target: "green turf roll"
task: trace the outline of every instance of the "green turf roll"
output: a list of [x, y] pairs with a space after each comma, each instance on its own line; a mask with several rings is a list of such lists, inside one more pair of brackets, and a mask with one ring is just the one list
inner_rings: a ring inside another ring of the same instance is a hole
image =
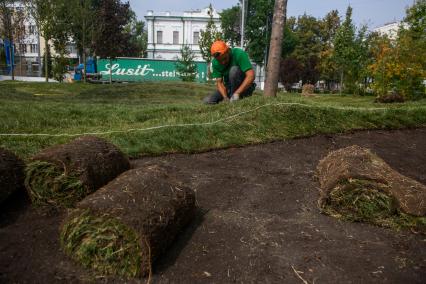
[[24, 188], [24, 162], [20, 158], [10, 151], [6, 149], [0, 147], [0, 203], [7, 199], [12, 193], [19, 189]]
[[380, 158], [368, 150], [355, 145], [332, 152], [328, 156], [321, 160], [317, 168], [317, 173], [320, 183], [321, 197], [319, 201], [320, 207], [323, 212], [334, 217], [351, 221], [362, 221], [393, 228], [410, 227], [415, 227], [426, 231], [426, 186], [410, 178], [403, 176], [394, 170]]
[[154, 261], [166, 250], [188, 222], [193, 218], [195, 211], [195, 197], [194, 192], [169, 176], [164, 168], [153, 166], [144, 168], [130, 170], [122, 174], [102, 188], [89, 196], [77, 204], [77, 208], [71, 211], [61, 227], [61, 245], [64, 251], [82, 265], [95, 269], [101, 274], [110, 274], [131, 277], [138, 277], [145, 276], [150, 273]]
[[66, 144], [60, 145], [45, 149], [33, 157], [26, 167], [26, 172], [25, 185], [33, 203], [41, 206], [64, 207], [71, 207], [86, 196], [106, 184], [120, 174], [130, 168], [130, 164], [126, 156], [115, 146], [106, 140], [92, 136], [82, 136]]

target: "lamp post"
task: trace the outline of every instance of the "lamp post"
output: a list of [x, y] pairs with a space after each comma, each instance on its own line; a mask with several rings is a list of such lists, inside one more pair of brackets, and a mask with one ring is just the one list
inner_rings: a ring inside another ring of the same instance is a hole
[[246, 6], [246, 2], [249, 0], [240, 0], [240, 1], [242, 4], [242, 8], [241, 25], [241, 48], [244, 49], [244, 30], [245, 22]]

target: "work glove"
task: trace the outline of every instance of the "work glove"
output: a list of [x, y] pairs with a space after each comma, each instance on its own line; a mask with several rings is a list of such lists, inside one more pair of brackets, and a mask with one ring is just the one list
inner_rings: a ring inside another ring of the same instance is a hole
[[239, 96], [239, 94], [237, 93], [235, 93], [231, 96], [230, 101], [232, 102], [236, 101], [240, 99]]

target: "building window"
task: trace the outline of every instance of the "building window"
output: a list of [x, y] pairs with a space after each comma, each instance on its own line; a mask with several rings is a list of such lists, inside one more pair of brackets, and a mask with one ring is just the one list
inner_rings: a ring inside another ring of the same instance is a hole
[[199, 32], [194, 32], [193, 35], [193, 44], [198, 44], [199, 42]]
[[38, 51], [37, 44], [30, 44], [30, 52], [33, 53], [37, 53]]
[[36, 26], [34, 25], [30, 25], [29, 28], [29, 34], [31, 35], [35, 35], [36, 33]]
[[66, 47], [66, 49], [69, 54], [72, 54], [76, 53], [76, 48], [74, 44], [68, 44]]
[[163, 32], [161, 31], [157, 31], [157, 42], [158, 44], [162, 44], [163, 42]]
[[173, 34], [173, 44], [179, 44], [179, 33], [178, 31], [174, 31]]
[[20, 44], [19, 49], [20, 53], [23, 54], [27, 52], [27, 45], [25, 44]]

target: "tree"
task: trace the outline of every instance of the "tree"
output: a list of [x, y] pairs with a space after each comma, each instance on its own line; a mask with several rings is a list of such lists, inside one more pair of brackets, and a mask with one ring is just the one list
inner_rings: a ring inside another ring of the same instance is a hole
[[275, 4], [274, 11], [272, 31], [271, 38], [269, 55], [266, 76], [264, 95], [267, 96], [276, 96], [278, 85], [280, 63], [280, 59], [282, 48], [283, 30], [286, 18], [287, 0], [275, 0]]
[[[95, 21], [94, 20], [96, 12], [96, 8], [95, 4], [93, 0], [77, 0], [69, 2], [69, 12], [71, 16], [70, 26], [69, 26], [71, 35], [76, 45], [78, 53], [81, 57], [83, 62], [83, 70], [86, 71], [86, 57], [91, 51], [91, 41], [93, 37], [95, 27], [94, 26]], [[86, 72], [83, 72], [83, 81], [86, 82]]]
[[369, 67], [371, 75], [374, 79], [373, 89], [379, 97], [386, 96], [390, 90], [397, 93], [406, 99], [415, 99], [425, 96], [423, 81], [426, 76], [426, 37], [424, 30], [426, 27], [426, 1], [422, 0], [416, 2], [413, 6], [407, 9], [404, 21], [407, 27], [401, 26], [396, 42], [384, 37], [379, 37], [371, 44], [375, 60]]
[[319, 56], [319, 60], [317, 68], [320, 74], [320, 79], [325, 81], [328, 89], [330, 90], [330, 82], [337, 82], [339, 79], [339, 75], [338, 68], [335, 62], [332, 57], [333, 53], [333, 43], [336, 33], [340, 26], [340, 18], [337, 10], [331, 10], [320, 22], [321, 49]]
[[[123, 32], [131, 17], [130, 6], [128, 2], [123, 4], [118, 0], [98, 0], [99, 4], [96, 14], [96, 19], [94, 19], [96, 27], [96, 33], [93, 34], [93, 46], [95, 54], [104, 58], [108, 58], [111, 66], [112, 66], [112, 60], [123, 54], [129, 42], [129, 36]], [[109, 80], [112, 84], [112, 68], [110, 68], [110, 76]]]
[[298, 18], [295, 28], [294, 32], [297, 38], [298, 43], [297, 47], [292, 55], [301, 63], [302, 67], [301, 78], [304, 84], [307, 82], [314, 85], [319, 77], [319, 72], [318, 68], [320, 51], [321, 51], [322, 47], [320, 32], [320, 22], [314, 17], [304, 14]]
[[246, 47], [248, 53], [251, 59], [257, 64], [261, 66], [264, 65], [267, 60], [267, 53], [269, 48], [272, 25], [272, 19], [274, 8], [274, 0], [257, 0], [255, 1], [249, 1], [247, 6], [247, 21], [245, 29], [245, 34], [247, 42]]
[[[210, 66], [210, 64], [212, 60], [210, 49], [213, 43], [217, 40], [221, 39], [221, 33], [218, 31], [216, 26], [213, 20], [213, 9], [211, 4], [210, 3], [209, 10], [210, 18], [206, 26], [206, 27], [205, 31], [201, 31], [200, 34], [199, 45], [201, 54], [203, 59], [207, 62], [207, 66]], [[208, 68], [208, 78], [210, 79], [211, 74], [210, 73], [210, 68]]]
[[221, 20], [221, 28], [224, 41], [228, 42], [232, 46], [237, 46], [241, 44], [241, 10], [240, 6], [234, 6], [228, 9], [224, 9], [220, 14]]
[[[48, 62], [49, 59], [47, 57], [50, 53], [50, 45], [49, 41], [53, 38], [53, 30], [55, 26], [54, 17], [54, 10], [55, 0], [26, 0], [27, 8], [35, 22], [38, 30], [40, 34], [45, 40], [44, 62]], [[49, 75], [48, 64], [44, 64], [44, 68], [45, 79], [48, 83]], [[49, 52], [46, 51], [49, 50]]]
[[145, 29], [145, 23], [142, 21], [138, 21], [135, 12], [131, 10], [130, 13], [131, 15], [129, 23], [125, 26], [124, 33], [130, 37], [129, 39], [129, 43], [125, 49], [123, 56], [134, 57], [146, 57], [147, 46], [148, 38], [147, 32]]
[[280, 67], [280, 81], [284, 86], [287, 91], [290, 91], [293, 84], [298, 82], [300, 79], [302, 70], [302, 66], [298, 60], [296, 58], [292, 57], [288, 57], [284, 59], [282, 59]]
[[[25, 29], [24, 22], [26, 18], [26, 15], [23, 9], [19, 8], [19, 2], [17, 6], [15, 3], [17, 1], [9, 0], [0, 0], [0, 21], [2, 24], [0, 27], [0, 35], [1, 37], [9, 40], [11, 46], [12, 46], [16, 43], [20, 42], [23, 38], [25, 34]], [[11, 70], [12, 80], [14, 80], [15, 74], [14, 66], [12, 58], [13, 58], [13, 54], [11, 54], [13, 49], [10, 48], [8, 57], [11, 58]]]
[[179, 71], [179, 76], [183, 81], [188, 82], [194, 82], [197, 74], [197, 67], [194, 61], [195, 56], [189, 45], [185, 44], [184, 44], [181, 50], [181, 56], [178, 60], [176, 64], [176, 69], [178, 73]]
[[288, 22], [290, 22], [295, 19], [294, 18], [287, 20], [285, 25], [284, 28], [283, 34], [282, 51], [281, 56], [282, 58], [286, 58], [290, 56], [295, 50], [299, 43], [296, 34], [290, 28], [288, 24]]
[[[346, 17], [344, 22], [337, 31], [334, 41], [334, 49], [333, 58], [340, 72], [340, 92], [342, 92], [345, 76], [350, 76], [351, 71], [354, 70], [355, 60], [355, 27], [352, 22], [352, 9], [349, 5], [346, 12]], [[347, 82], [350, 80], [346, 80]]]

